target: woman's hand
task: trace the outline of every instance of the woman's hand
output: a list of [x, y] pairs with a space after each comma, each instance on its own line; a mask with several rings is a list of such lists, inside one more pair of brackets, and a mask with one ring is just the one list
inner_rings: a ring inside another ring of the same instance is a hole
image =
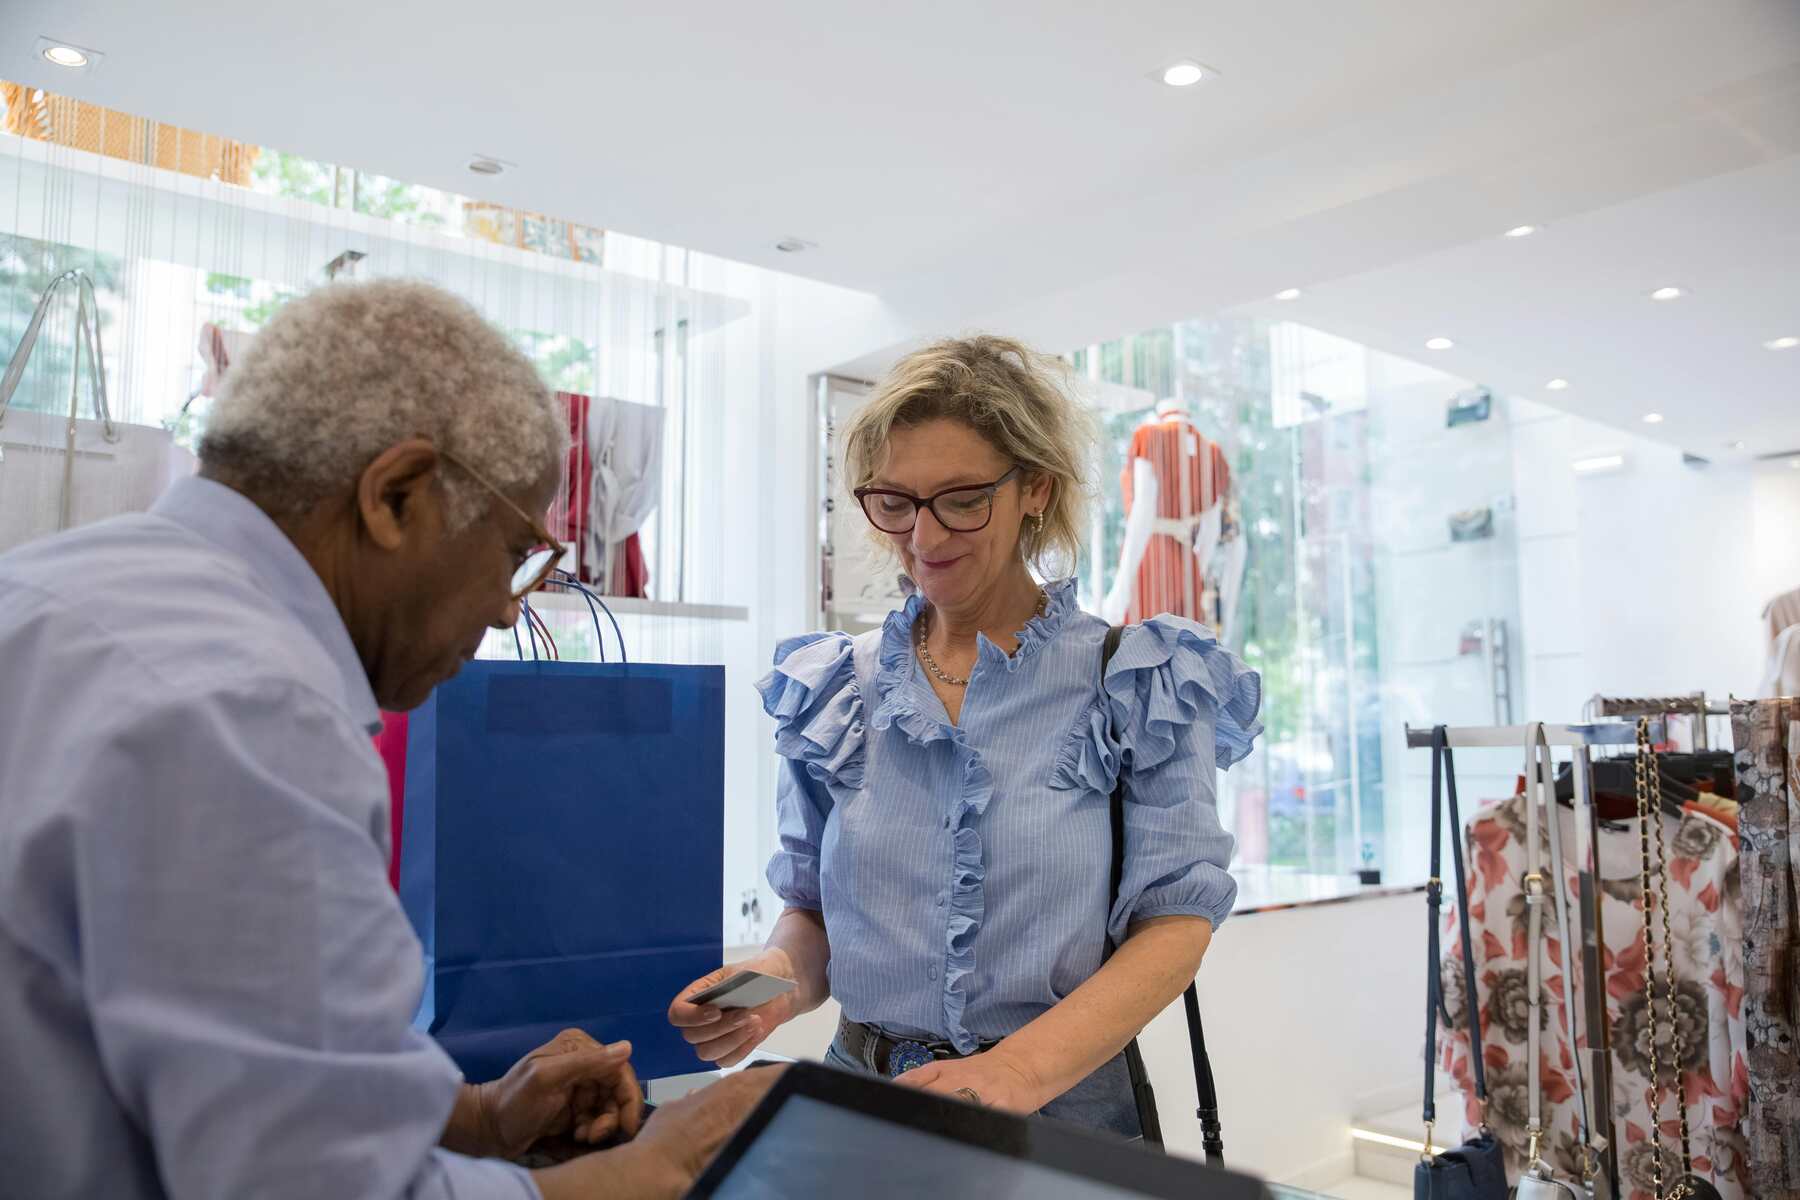
[[966, 1058], [936, 1061], [902, 1074], [895, 1081], [899, 1084], [946, 1095], [970, 1103], [1023, 1115], [1033, 1114], [1052, 1098], [1044, 1095], [1033, 1073], [1018, 1063], [1000, 1046], [992, 1050]]
[[776, 1028], [795, 1016], [795, 991], [788, 992], [753, 1010], [723, 1010], [710, 1005], [696, 1006], [685, 999], [746, 969], [785, 979], [797, 980], [796, 969], [785, 949], [770, 948], [753, 957], [708, 974], [682, 989], [669, 1009], [669, 1020], [692, 1046], [701, 1059], [727, 1069], [746, 1059]]

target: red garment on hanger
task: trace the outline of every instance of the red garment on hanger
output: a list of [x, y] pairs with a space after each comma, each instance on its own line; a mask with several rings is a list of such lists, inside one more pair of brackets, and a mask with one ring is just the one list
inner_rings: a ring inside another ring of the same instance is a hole
[[[1217, 505], [1230, 489], [1229, 468], [1223, 450], [1184, 418], [1176, 417], [1140, 427], [1134, 434], [1121, 483], [1127, 512], [1133, 503], [1132, 475], [1135, 459], [1149, 460], [1158, 482], [1158, 518], [1182, 520], [1192, 519]], [[1211, 615], [1205, 611], [1204, 563], [1194, 550], [1191, 540], [1160, 531], [1152, 535], [1139, 568], [1135, 597], [1127, 615], [1127, 623], [1137, 623], [1160, 613], [1168, 613], [1211, 624]]]
[[648, 594], [649, 572], [646, 560], [642, 550], [640, 536], [633, 532], [620, 545], [618, 554], [619, 562], [619, 574], [612, 594], [625, 597], [646, 598]]
[[406, 756], [409, 722], [408, 714], [382, 712], [383, 727], [374, 737], [375, 746], [387, 770], [389, 783], [391, 843], [389, 870], [390, 882], [397, 890], [404, 806]]
[[593, 469], [587, 436], [590, 397], [581, 394], [558, 392], [555, 398], [565, 406], [572, 443], [568, 454], [563, 487], [552, 507], [549, 529], [575, 550], [575, 573], [583, 583], [593, 582], [593, 571], [585, 556]]

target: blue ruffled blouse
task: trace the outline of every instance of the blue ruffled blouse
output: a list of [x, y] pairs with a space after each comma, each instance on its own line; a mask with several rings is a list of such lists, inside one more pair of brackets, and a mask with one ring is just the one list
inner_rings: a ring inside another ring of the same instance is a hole
[[[982, 637], [958, 724], [952, 724], [912, 653], [912, 629], [925, 601], [916, 594], [879, 629], [855, 638], [842, 633], [811, 634], [784, 641], [775, 652], [775, 670], [758, 684], [785, 767], [778, 795], [780, 847], [767, 869], [771, 886], [789, 906], [823, 912], [830, 940], [830, 989], [848, 1017], [905, 1037], [951, 1042], [963, 1053], [1011, 1034], [1065, 997], [1100, 968], [1108, 935], [1121, 939], [1132, 921], [1175, 914], [1207, 917], [1217, 927], [1232, 909], [1237, 887], [1226, 871], [1234, 842], [1216, 816], [1216, 771], [1243, 758], [1259, 732], [1260, 679], [1198, 623], [1164, 615], [1127, 629], [1102, 682], [1099, 662], [1108, 625], [1077, 607], [1072, 580], [1050, 585], [1045, 614], [1028, 622], [1011, 657]], [[1121, 771], [1127, 780], [1125, 871], [1117, 903], [1110, 905], [1110, 796]]]

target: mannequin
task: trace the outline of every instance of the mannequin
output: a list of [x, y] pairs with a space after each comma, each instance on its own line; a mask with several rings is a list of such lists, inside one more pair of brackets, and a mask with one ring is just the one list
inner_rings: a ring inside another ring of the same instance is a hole
[[1198, 432], [1184, 403], [1167, 399], [1157, 406], [1154, 419], [1139, 427], [1132, 439], [1131, 460], [1121, 482], [1128, 513], [1126, 533], [1114, 585], [1102, 604], [1102, 615], [1111, 623], [1136, 622], [1164, 611], [1216, 626], [1221, 615], [1216, 611], [1221, 585], [1228, 584], [1235, 605], [1236, 579], [1221, 579], [1209, 590], [1206, 569], [1221, 541], [1230, 473], [1221, 448]]

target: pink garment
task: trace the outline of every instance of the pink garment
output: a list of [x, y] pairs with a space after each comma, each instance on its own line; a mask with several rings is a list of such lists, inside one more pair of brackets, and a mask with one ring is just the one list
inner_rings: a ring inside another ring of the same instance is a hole
[[387, 770], [389, 783], [391, 844], [389, 870], [390, 882], [397, 890], [404, 808], [406, 755], [409, 723], [409, 714], [382, 712], [383, 728], [374, 738], [376, 748]]
[[[1737, 839], [1732, 829], [1692, 809], [1679, 819], [1663, 818], [1677, 1006], [1684, 1042], [1681, 1089], [1687, 1108], [1695, 1173], [1710, 1178], [1726, 1200], [1750, 1196], [1750, 1172], [1740, 1122], [1748, 1102], [1742, 910]], [[1521, 884], [1526, 868], [1524, 796], [1485, 806], [1469, 827], [1470, 907], [1490, 1102], [1488, 1122], [1505, 1149], [1510, 1179], [1516, 1180], [1527, 1150], [1528, 912]], [[1648, 1022], [1646, 1018], [1640, 830], [1636, 818], [1600, 836], [1603, 954], [1612, 1051], [1614, 1125], [1623, 1197], [1646, 1200], [1653, 1196]], [[1545, 907], [1541, 1090], [1549, 1141], [1542, 1157], [1563, 1179], [1579, 1182], [1572, 1048], [1567, 1044], [1565, 1007], [1570, 995], [1560, 969], [1560, 932], [1553, 903]], [[1441, 1064], [1463, 1090], [1470, 1127], [1479, 1121], [1470, 1065], [1458, 922], [1453, 905], [1446, 905], [1443, 987], [1451, 1019]], [[1660, 1129], [1665, 1181], [1679, 1172], [1679, 1121], [1672, 1087], [1664, 1085]], [[1665, 1070], [1674, 1050], [1661, 984], [1667, 959], [1660, 914], [1655, 914], [1658, 963], [1659, 1058]], [[1558, 806], [1564, 850], [1576, 846], [1574, 813]], [[1563, 883], [1572, 916], [1579, 895], [1571, 857]], [[1586, 1046], [1585, 1008], [1577, 1007], [1576, 1028]], [[1540, 828], [1546, 871], [1550, 862], [1547, 828]]]

